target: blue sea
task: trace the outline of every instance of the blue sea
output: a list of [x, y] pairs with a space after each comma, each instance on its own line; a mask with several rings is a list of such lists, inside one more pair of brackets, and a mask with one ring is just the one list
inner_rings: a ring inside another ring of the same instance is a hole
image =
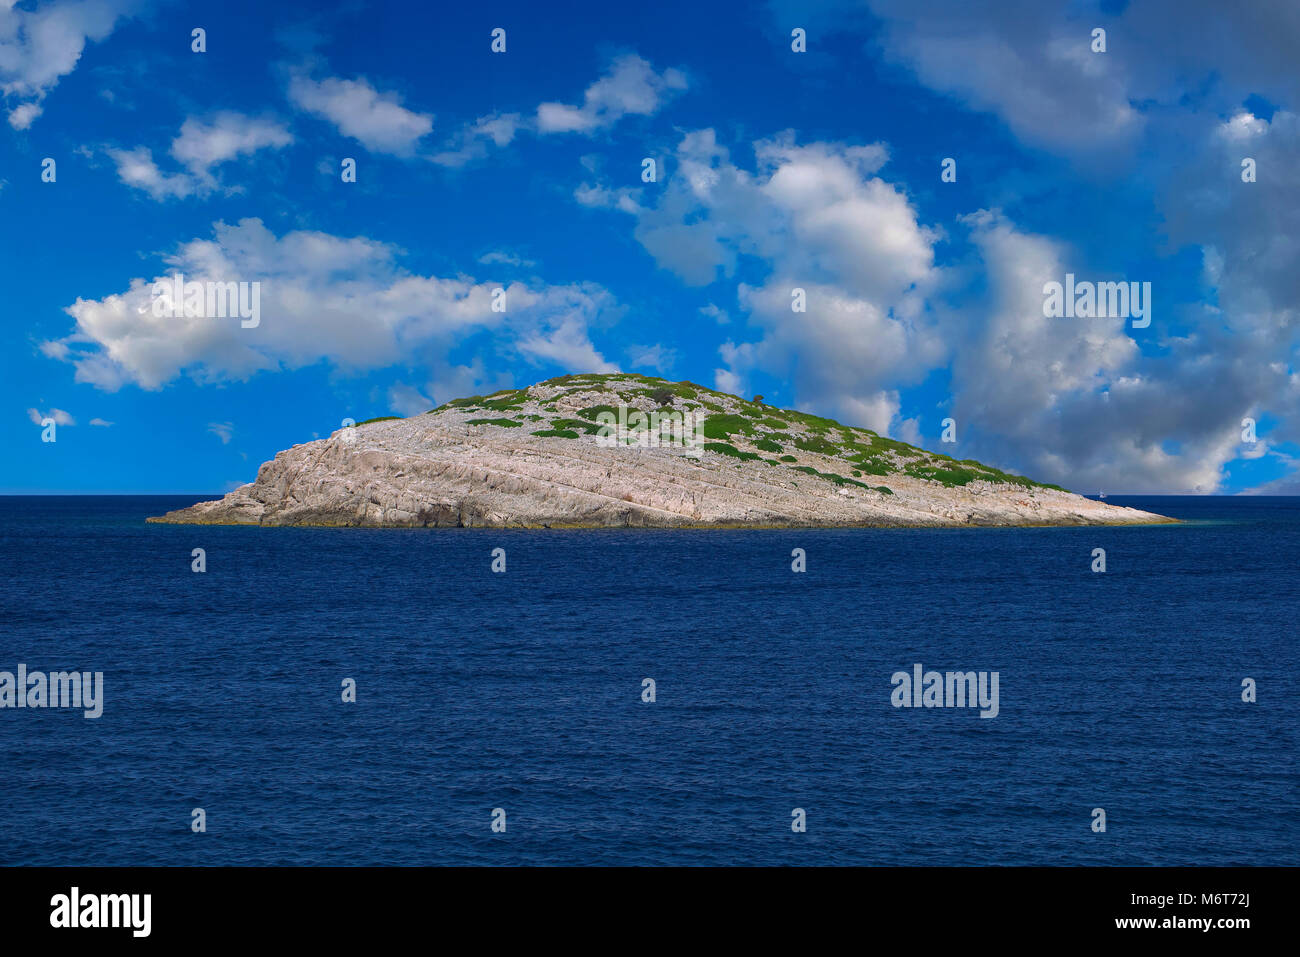
[[[156, 526], [143, 521], [195, 497], [0, 497], [0, 669], [102, 671], [103, 716], [87, 720], [79, 709], [0, 709], [0, 865], [658, 864], [1300, 865], [1300, 789], [1297, 784], [1300, 498], [1108, 498], [1187, 520], [1183, 526], [1045, 529], [762, 531], [544, 531], [288, 529]], [[894, 708], [891, 674], [928, 669], [999, 672], [999, 716], [986, 720], [973, 708]], [[1092, 572], [1092, 549], [1105, 548], [1107, 572]], [[1242, 679], [1255, 679], [1258, 701], [1242, 702]], [[192, 549], [206, 550], [206, 573], [192, 572]], [[491, 571], [493, 548], [506, 550], [506, 572]], [[807, 572], [791, 571], [794, 548], [806, 551]], [[1106, 810], [1106, 832], [1092, 831], [1093, 808]], [[792, 831], [793, 809], [805, 809], [807, 832]], [[192, 831], [193, 809], [204, 808], [207, 832]], [[505, 810], [506, 832], [492, 832], [494, 808]], [[342, 701], [343, 680], [356, 681], [356, 702]], [[656, 701], [642, 701], [643, 679], [654, 678]]]

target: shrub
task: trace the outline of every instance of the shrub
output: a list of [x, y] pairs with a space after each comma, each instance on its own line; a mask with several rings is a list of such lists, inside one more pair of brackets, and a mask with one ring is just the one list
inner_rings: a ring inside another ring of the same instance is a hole
[[733, 433], [752, 434], [754, 430], [753, 425], [747, 418], [737, 415], [722, 414], [724, 415], [709, 415], [705, 417], [703, 431], [706, 438], [719, 439], [729, 438]]
[[761, 458], [756, 453], [744, 452], [727, 443], [717, 442], [706, 442], [703, 447], [707, 450], [734, 457], [744, 460], [751, 460]]
[[950, 469], [931, 466], [909, 466], [906, 470], [906, 474], [919, 478], [936, 481], [948, 487], [965, 485], [982, 477], [969, 469]]
[[796, 447], [809, 452], [828, 455], [838, 454], [840, 450], [838, 446], [816, 435], [794, 439]]
[[473, 425], [492, 425], [511, 428], [517, 427], [521, 427], [523, 423], [507, 418], [480, 418], [476, 419], [467, 420], [466, 424]]

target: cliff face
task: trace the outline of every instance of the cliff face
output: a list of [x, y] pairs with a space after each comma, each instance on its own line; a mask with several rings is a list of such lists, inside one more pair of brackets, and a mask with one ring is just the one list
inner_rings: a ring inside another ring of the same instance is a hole
[[[1158, 515], [1101, 503], [972, 462], [960, 462], [816, 416], [757, 404], [695, 385], [631, 375], [564, 376], [523, 389], [458, 400], [420, 416], [368, 422], [282, 452], [261, 467], [256, 480], [223, 497], [149, 520], [168, 523], [365, 526], [602, 527], [729, 527], [1048, 525], [1128, 524], [1170, 521]], [[695, 416], [704, 416], [702, 433], [689, 428]]]

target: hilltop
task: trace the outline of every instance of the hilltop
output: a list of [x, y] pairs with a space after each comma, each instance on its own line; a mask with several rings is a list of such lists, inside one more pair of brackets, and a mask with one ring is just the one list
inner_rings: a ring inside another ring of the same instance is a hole
[[[1158, 515], [1101, 503], [970, 460], [959, 460], [805, 412], [783, 409], [696, 385], [633, 374], [569, 374], [523, 388], [458, 399], [411, 418], [379, 417], [284, 451], [261, 467], [256, 480], [223, 497], [149, 520], [170, 523], [357, 526], [604, 527], [760, 527], [1123, 524], [1170, 521]], [[660, 438], [656, 418], [676, 424], [703, 416], [695, 448], [682, 447], [679, 432]]]

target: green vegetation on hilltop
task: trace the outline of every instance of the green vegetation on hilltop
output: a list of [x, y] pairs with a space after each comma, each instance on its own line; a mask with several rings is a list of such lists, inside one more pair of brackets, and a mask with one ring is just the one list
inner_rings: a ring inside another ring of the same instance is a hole
[[[928, 451], [865, 429], [846, 426], [830, 418], [750, 400], [686, 381], [676, 382], [637, 373], [579, 373], [555, 377], [523, 389], [506, 389], [484, 396], [458, 398], [430, 411], [471, 413], [479, 411], [514, 413], [514, 418], [471, 418], [465, 424], [518, 428], [524, 419], [540, 426], [532, 435], [576, 440], [600, 432], [597, 420], [602, 412], [618, 416], [619, 402], [647, 414], [629, 427], [634, 430], [650, 428], [649, 415], [692, 411], [704, 414], [704, 450], [744, 461], [760, 460], [766, 464], [800, 471], [840, 486], [850, 485], [893, 495], [889, 487], [869, 485], [859, 480], [869, 476], [906, 477], [954, 488], [984, 481], [1030, 488], [1061, 489], [970, 460], [956, 460], [946, 454]], [[764, 459], [760, 451], [778, 456]]]

